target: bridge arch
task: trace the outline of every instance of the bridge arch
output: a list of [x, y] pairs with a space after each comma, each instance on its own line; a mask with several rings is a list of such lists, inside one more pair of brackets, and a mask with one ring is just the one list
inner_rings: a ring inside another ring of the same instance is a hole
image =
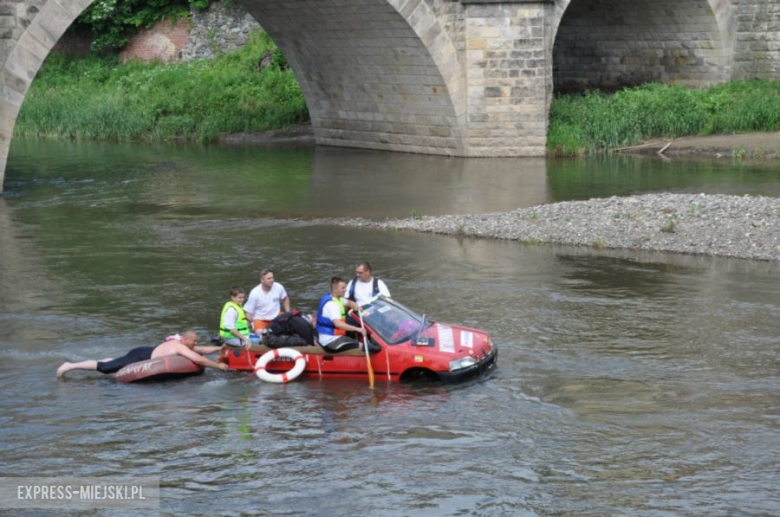
[[241, 3], [267, 30], [285, 56], [299, 82], [308, 106], [316, 139], [319, 144], [453, 155], [464, 155], [463, 127], [466, 112], [464, 76], [455, 46], [426, 0], [245, 0]]
[[[448, 155], [465, 155], [466, 85], [459, 55], [449, 35], [426, 0], [243, 0], [242, 4], [267, 30], [285, 56], [299, 82], [311, 116], [316, 139], [319, 144]], [[16, 23], [21, 33], [7, 53], [0, 75], [0, 194], [7, 156], [17, 116], [32, 81], [54, 45], [76, 18], [94, 0], [32, 0], [27, 15]]]
[[555, 5], [551, 23], [552, 27], [547, 44], [552, 51], [554, 90], [561, 91], [594, 88], [613, 88], [649, 82], [664, 82], [699, 87], [720, 83], [730, 79], [734, 60], [735, 30], [734, 8], [729, 0], [690, 0], [683, 2], [672, 0], [559, 0]]

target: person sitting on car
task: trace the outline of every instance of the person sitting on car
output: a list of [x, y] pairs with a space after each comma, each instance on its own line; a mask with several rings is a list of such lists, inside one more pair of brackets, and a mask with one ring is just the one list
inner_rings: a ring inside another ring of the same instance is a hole
[[252, 344], [250, 336], [251, 334], [249, 323], [242, 305], [245, 300], [245, 291], [239, 286], [232, 286], [230, 293], [230, 301], [226, 302], [223, 307], [220, 318], [220, 337], [224, 343], [233, 346], [244, 346], [248, 349]]
[[346, 290], [348, 294], [347, 299], [354, 301], [361, 306], [367, 303], [376, 296], [381, 295], [390, 298], [390, 293], [385, 283], [380, 278], [372, 276], [372, 268], [370, 262], [364, 261], [357, 263], [355, 271], [355, 277], [348, 284]]
[[316, 329], [319, 334], [320, 345], [327, 351], [333, 353], [342, 352], [360, 347], [359, 342], [354, 338], [347, 336], [347, 332], [354, 332], [358, 335], [365, 336], [365, 332], [363, 328], [348, 324], [346, 320], [346, 306], [356, 310], [358, 306], [355, 302], [344, 299], [347, 282], [341, 277], [332, 277], [330, 284], [330, 292], [322, 297], [317, 310]]

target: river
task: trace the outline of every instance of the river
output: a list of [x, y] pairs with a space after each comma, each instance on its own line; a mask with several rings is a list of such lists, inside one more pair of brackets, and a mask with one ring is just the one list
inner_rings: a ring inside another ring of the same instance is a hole
[[[777, 515], [780, 511], [780, 267], [774, 263], [544, 246], [334, 227], [321, 218], [348, 216], [376, 218], [510, 210], [554, 201], [657, 191], [780, 195], [780, 179], [770, 165], [671, 161], [629, 157], [573, 160], [517, 159], [459, 159], [328, 148], [266, 148], [122, 145], [14, 139], [10, 155], [4, 197], [0, 198], [0, 423], [0, 476], [152, 476], [161, 479], [161, 506], [148, 515], [641, 515]], [[159, 343], [166, 335], [190, 326], [204, 338], [216, 332], [220, 310], [233, 283], [253, 288], [260, 268], [272, 267], [296, 306], [313, 311], [332, 274], [350, 277], [357, 260], [369, 260], [398, 300], [436, 320], [488, 329], [500, 351], [496, 371], [459, 385], [378, 383], [372, 392], [364, 382], [299, 380], [283, 386], [263, 383], [247, 373], [207, 371], [201, 376], [159, 384], [122, 385], [96, 372], [71, 372], [64, 381], [54, 377], [61, 362], [117, 356], [132, 347]]]

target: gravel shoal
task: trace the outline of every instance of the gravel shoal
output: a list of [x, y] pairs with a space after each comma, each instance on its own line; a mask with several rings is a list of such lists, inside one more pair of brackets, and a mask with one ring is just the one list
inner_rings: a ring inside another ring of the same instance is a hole
[[780, 199], [757, 196], [709, 195], [701, 194], [648, 194], [646, 195], [554, 203], [502, 213], [436, 216], [382, 221], [372, 221], [364, 219], [340, 219], [336, 223], [340, 225], [391, 230], [403, 230], [461, 236], [517, 240], [529, 244], [543, 243], [584, 246], [595, 248], [628, 249], [775, 261], [780, 259]]

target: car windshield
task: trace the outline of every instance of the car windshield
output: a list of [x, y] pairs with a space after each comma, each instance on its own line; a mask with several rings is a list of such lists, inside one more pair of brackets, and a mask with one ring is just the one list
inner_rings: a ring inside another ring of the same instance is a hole
[[[362, 313], [366, 324], [388, 344], [398, 344], [408, 340], [419, 332], [423, 318], [412, 311], [395, 302], [379, 297], [362, 307]], [[426, 321], [426, 327], [430, 326], [430, 322]]]

